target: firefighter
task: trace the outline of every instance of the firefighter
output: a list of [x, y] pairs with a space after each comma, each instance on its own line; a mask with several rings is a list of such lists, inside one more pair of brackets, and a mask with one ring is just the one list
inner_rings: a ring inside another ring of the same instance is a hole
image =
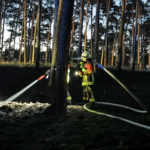
[[92, 89], [91, 85], [92, 87], [94, 83], [94, 75], [93, 68], [91, 60], [92, 60], [90, 53], [91, 52], [85, 51], [84, 51], [81, 56], [80, 69], [82, 70], [78, 72], [78, 75], [83, 78], [82, 79], [83, 95], [83, 101], [86, 102], [94, 103], [95, 101], [95, 100]]

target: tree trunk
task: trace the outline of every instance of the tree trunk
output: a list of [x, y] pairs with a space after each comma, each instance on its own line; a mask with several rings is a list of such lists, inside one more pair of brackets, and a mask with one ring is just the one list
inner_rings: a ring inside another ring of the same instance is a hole
[[120, 38], [119, 43], [120, 41], [119, 45], [120, 43], [119, 48], [119, 49], [118, 56], [119, 54], [118, 59], [118, 66], [117, 67], [118, 71], [121, 71], [122, 63], [122, 43], [123, 39], [124, 25], [124, 20], [125, 6], [125, 0], [122, 0], [122, 10], [121, 19], [120, 32]]
[[70, 56], [72, 46], [73, 38], [75, 25], [75, 16], [74, 16], [72, 24], [72, 28], [70, 41], [69, 48], [69, 58]]
[[37, 34], [38, 38], [37, 43], [38, 47], [37, 48], [36, 63], [36, 68], [39, 68], [40, 54], [40, 26], [41, 12], [41, 0], [38, 0], [39, 9], [38, 7], [39, 14], [38, 12], [39, 16], [38, 15], [39, 19], [38, 17], [38, 23]]
[[4, 42], [3, 44], [4, 39], [5, 25], [5, 13], [7, 5], [7, 0], [5, 0], [4, 7], [4, 9], [2, 13], [3, 15], [2, 14], [3, 18], [2, 16], [3, 20], [2, 34], [2, 42], [1, 51], [3, 51], [3, 46]]
[[84, 47], [84, 51], [88, 50], [87, 49], [87, 34], [88, 20], [88, 9], [90, 1], [88, 0], [87, 3], [86, 17], [86, 21], [85, 32], [85, 38]]
[[[14, 51], [16, 47], [16, 38], [17, 28], [17, 26], [18, 28], [17, 23], [15, 23], [15, 28], [14, 41]], [[17, 20], [16, 17], [15, 20]]]
[[48, 58], [49, 46], [50, 39], [51, 33], [51, 29], [48, 34], [47, 44], [46, 48], [45, 59], [45, 64], [49, 63], [48, 62]]
[[56, 33], [56, 32], [57, 18], [58, 14], [59, 0], [54, 0], [55, 4], [55, 10], [54, 15], [54, 19], [53, 32], [53, 42], [52, 45], [53, 43], [52, 48], [53, 52], [54, 50], [54, 45]]
[[94, 57], [93, 54], [93, 31], [92, 27], [93, 19], [93, 3], [91, 1], [91, 33], [90, 46], [90, 51], [92, 58]]
[[14, 26], [12, 26], [10, 36], [9, 46], [8, 51], [8, 61], [11, 61], [11, 48], [12, 36], [13, 32], [12, 34]]
[[27, 7], [27, 0], [24, 0], [24, 64], [26, 64], [27, 60], [27, 55], [26, 42], [26, 29], [27, 27], [26, 26], [27, 22], [26, 24], [27, 17], [26, 19]]
[[[55, 37], [55, 41], [57, 41], [58, 45], [55, 44], [54, 46], [55, 50], [59, 51], [58, 55], [58, 59], [57, 63], [58, 65], [56, 75], [55, 97], [55, 101], [52, 107], [55, 111], [57, 114], [61, 114], [61, 115], [66, 113], [66, 75], [68, 63], [69, 46], [71, 27], [71, 22], [73, 10], [73, 5], [74, 1], [73, 0], [60, 0], [59, 3], [58, 16], [57, 21], [57, 26], [56, 30], [57, 36]], [[62, 6], [63, 4], [63, 11], [61, 14]], [[62, 26], [58, 25], [59, 22], [61, 25]], [[61, 22], [58, 21], [62, 20], [61, 21]], [[62, 13], [62, 18], [61, 16]], [[62, 2], [64, 1], [64, 3]]]
[[107, 0], [107, 17], [105, 18], [107, 18], [106, 22], [106, 26], [105, 39], [105, 47], [104, 60], [104, 66], [108, 65], [108, 54], [109, 56], [108, 49], [108, 25], [109, 19], [110, 5], [110, 0]]
[[32, 49], [33, 49], [32, 45], [33, 39], [34, 27], [34, 23], [35, 13], [35, 9], [36, 5], [35, 4], [35, 0], [33, 3], [34, 6], [33, 7], [32, 22], [31, 33], [30, 37], [31, 35], [30, 40], [30, 51], [29, 58], [29, 62], [32, 62]]
[[80, 57], [81, 56], [82, 48], [82, 33], [83, 23], [83, 19], [84, 5], [84, 0], [81, 0], [81, 5], [80, 10], [81, 8], [80, 13], [80, 21], [79, 34], [79, 47], [78, 56]]
[[[125, 43], [126, 33], [128, 28], [128, 24], [129, 24], [127, 21], [126, 29], [123, 34], [123, 39], [122, 43], [123, 47], [122, 45], [123, 49], [122, 47], [123, 54], [122, 55], [122, 65], [124, 66], [125, 65], [126, 51], [126, 47]], [[125, 12], [126, 10], [127, 4], [127, 0], [125, 0]]]
[[54, 48], [52, 57], [52, 61], [51, 65], [53, 68], [56, 64], [57, 59], [58, 47], [59, 40], [60, 28], [61, 20], [62, 10], [63, 4], [63, 0], [60, 0], [59, 3], [58, 14], [57, 18], [56, 33], [54, 40]]
[[34, 64], [35, 60], [35, 48], [36, 40], [37, 30], [37, 26], [39, 19], [38, 21], [39, 17], [39, 11], [37, 11], [37, 15], [36, 20], [34, 31], [34, 40], [33, 44], [32, 57], [32, 64]]
[[149, 45], [148, 58], [148, 68], [150, 68], [150, 39], [149, 41]]
[[[58, 18], [57, 19], [56, 26], [56, 30], [54, 25], [54, 29], [56, 34], [53, 36], [56, 36], [52, 38], [54, 38], [54, 44], [53, 42], [54, 47], [53, 48], [52, 59], [51, 66], [51, 70], [50, 74], [51, 78], [49, 78], [49, 82], [48, 84], [50, 87], [53, 83], [54, 79], [55, 68], [57, 59], [58, 49], [59, 40], [60, 28], [61, 20], [62, 10], [63, 4], [63, 0], [60, 0], [58, 3], [58, 0], [55, 0], [55, 8], [58, 8], [58, 11], [55, 10], [55, 13], [58, 15], [54, 17]], [[57, 6], [58, 4], [59, 6], [59, 7]]]
[[[0, 46], [1, 48], [1, 38], [2, 34], [1, 33], [2, 21], [2, 0], [0, 0]], [[2, 53], [2, 49], [0, 48], [0, 55]]]
[[137, 66], [139, 70], [140, 60], [140, 23], [141, 11], [140, 4], [138, 7], [138, 26], [137, 24], [138, 28], [138, 35], [137, 48]]
[[21, 58], [22, 52], [22, 45], [23, 37], [23, 33], [24, 29], [22, 25], [22, 27], [21, 36], [19, 49], [19, 60], [18, 60], [20, 65], [21, 62]]
[[135, 66], [136, 62], [135, 64], [136, 60], [136, 56], [137, 46], [137, 22], [138, 14], [138, 10], [139, 0], [136, 0], [136, 20], [134, 32], [134, 36], [133, 47], [133, 60], [132, 71], [135, 71]]
[[116, 46], [117, 38], [116, 40], [117, 36], [117, 31], [113, 42], [113, 46], [111, 59], [111, 66], [114, 66], [114, 54], [116, 50]]
[[98, 48], [99, 34], [99, 14], [100, 4], [100, 0], [97, 0], [96, 5], [96, 18], [95, 31], [95, 37], [94, 41], [95, 39], [94, 44], [94, 54], [93, 52], [94, 56], [94, 62], [97, 63], [95, 62], [99, 60], [97, 60], [98, 56], [97, 58], [98, 52]]
[[132, 66], [130, 66], [132, 69], [133, 61], [133, 49], [134, 45], [133, 47], [134, 39], [134, 27], [135, 29], [134, 24], [134, 17], [135, 19], [134, 12], [134, 6], [132, 6], [132, 42], [130, 56], [130, 65]]
[[124, 67], [125, 59], [125, 30], [123, 34], [122, 45], [122, 52], [123, 50], [122, 57], [122, 64]]

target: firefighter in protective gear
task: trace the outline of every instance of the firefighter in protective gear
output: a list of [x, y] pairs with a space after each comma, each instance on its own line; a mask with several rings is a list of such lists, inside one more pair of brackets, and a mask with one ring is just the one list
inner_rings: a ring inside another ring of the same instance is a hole
[[95, 102], [95, 100], [91, 86], [94, 84], [94, 76], [93, 67], [92, 65], [90, 52], [86, 51], [84, 51], [81, 56], [81, 58], [80, 67], [81, 71], [79, 71], [79, 76], [82, 77], [83, 94], [83, 100], [86, 101], [93, 103]]

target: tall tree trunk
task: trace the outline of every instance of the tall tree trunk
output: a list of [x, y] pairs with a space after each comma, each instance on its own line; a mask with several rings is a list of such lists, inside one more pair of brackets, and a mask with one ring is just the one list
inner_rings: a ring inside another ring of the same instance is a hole
[[87, 34], [88, 20], [88, 9], [90, 1], [88, 0], [87, 3], [86, 17], [86, 21], [85, 32], [85, 38], [84, 47], [84, 51], [88, 50], [87, 49]]
[[133, 48], [133, 60], [132, 71], [135, 71], [135, 67], [136, 63], [135, 65], [136, 60], [136, 56], [137, 46], [137, 24], [138, 14], [138, 10], [139, 0], [136, 0], [136, 21], [135, 26], [134, 35]]
[[137, 66], [139, 70], [140, 60], [140, 22], [141, 12], [141, 8], [139, 4], [138, 9], [138, 26], [137, 24], [138, 28], [138, 35], [137, 48]]
[[99, 60], [97, 60], [98, 56], [97, 58], [98, 52], [98, 48], [99, 34], [99, 14], [100, 4], [100, 0], [97, 0], [96, 5], [96, 18], [95, 31], [95, 37], [94, 41], [95, 39], [94, 44], [94, 54], [93, 52], [94, 56], [94, 62], [97, 63], [95, 62]]
[[26, 24], [27, 17], [26, 19], [27, 7], [27, 0], [24, 0], [24, 64], [26, 64], [27, 60], [27, 55], [26, 42], [26, 30], [27, 26], [26, 28], [27, 22]]
[[69, 58], [70, 56], [72, 46], [73, 38], [75, 25], [75, 15], [73, 18], [72, 26], [71, 35], [69, 47]]
[[56, 32], [57, 21], [58, 11], [59, 4], [59, 0], [54, 0], [55, 4], [54, 18], [53, 32], [53, 38], [52, 49], [54, 52], [54, 45]]
[[122, 43], [123, 39], [124, 25], [124, 20], [125, 6], [125, 0], [122, 0], [122, 10], [121, 19], [120, 32], [120, 41], [119, 39], [120, 42], [118, 56], [119, 54], [118, 59], [118, 66], [117, 67], [118, 71], [121, 71], [122, 63]]
[[39, 12], [38, 25], [37, 31], [38, 39], [37, 45], [38, 44], [36, 59], [36, 68], [39, 68], [40, 54], [40, 22], [41, 18], [40, 20], [41, 16], [41, 0], [38, 0], [38, 4], [39, 6], [38, 10]]
[[134, 12], [134, 6], [132, 6], [132, 42], [130, 56], [130, 65], [132, 66], [130, 66], [132, 69], [133, 61], [133, 51], [134, 45], [133, 47], [134, 43], [134, 27], [135, 29], [134, 24], [134, 17], [135, 19]]
[[84, 5], [84, 0], [81, 0], [81, 5], [80, 10], [81, 8], [80, 13], [80, 21], [79, 34], [79, 47], [78, 56], [80, 57], [81, 56], [82, 48], [82, 33], [83, 23], [83, 19]]
[[19, 53], [19, 60], [18, 60], [20, 65], [21, 62], [21, 58], [22, 52], [22, 46], [23, 36], [24, 32], [23, 34], [24, 29], [22, 25], [21, 37], [20, 40]]
[[92, 58], [93, 58], [93, 30], [92, 26], [93, 20], [93, 3], [91, 1], [91, 33], [90, 46], [90, 50]]
[[149, 41], [149, 45], [148, 58], [148, 68], [150, 68], [150, 39]]
[[8, 60], [10, 63], [11, 59], [11, 48], [12, 36], [13, 32], [12, 34], [13, 30], [13, 26], [12, 25], [11, 30], [10, 37], [8, 50]]
[[143, 47], [144, 41], [144, 35], [142, 33], [141, 40], [141, 44], [142, 42], [141, 47], [141, 62], [142, 68], [140, 69], [144, 70], [145, 69], [144, 62], [145, 64], [145, 60], [144, 56], [145, 58], [144, 46]]
[[[55, 14], [56, 12], [55, 17], [56, 19], [57, 17], [56, 26], [54, 24], [54, 30], [55, 30], [54, 34], [55, 32], [53, 39], [54, 40], [53, 43], [53, 50], [52, 57], [51, 66], [51, 70], [50, 74], [51, 78], [49, 78], [49, 82], [48, 84], [50, 87], [53, 83], [54, 79], [55, 69], [57, 58], [58, 50], [59, 38], [60, 30], [61, 18], [62, 14], [63, 0], [57, 1], [59, 0], [55, 0]], [[56, 10], [58, 7], [58, 11]]]
[[33, 2], [34, 7], [33, 5], [33, 8], [32, 21], [31, 25], [32, 24], [31, 30], [31, 34], [30, 37], [31, 35], [30, 40], [30, 51], [29, 58], [29, 62], [32, 62], [32, 50], [33, 48], [32, 44], [33, 40], [34, 26], [35, 15], [35, 11], [36, 5], [35, 4], [35, 0]]
[[[73, 46], [73, 37], [74, 37], [74, 32], [75, 32], [75, 20], [76, 20], [76, 16], [78, 12], [78, 7], [76, 6], [75, 10], [74, 10], [74, 13], [73, 12], [74, 15], [72, 20], [72, 30], [71, 30], [71, 38], [70, 38], [70, 44], [69, 44], [69, 58], [71, 54], [71, 50]], [[77, 2], [76, 2], [77, 3]], [[77, 4], [76, 5], [77, 5]]]
[[122, 43], [123, 41], [122, 46], [123, 44], [122, 48], [123, 46], [122, 50], [123, 48], [122, 61], [122, 65], [124, 66], [125, 65], [126, 53], [126, 47], [125, 42], [126, 34], [128, 26], [128, 24], [127, 22], [126, 28], [123, 34], [123, 39]]
[[122, 47], [122, 52], [123, 50], [122, 57], [122, 64], [124, 67], [125, 59], [125, 30], [123, 34]]
[[114, 66], [114, 53], [116, 52], [116, 48], [117, 36], [117, 31], [114, 38], [112, 49], [113, 47], [112, 51], [111, 62], [111, 66]]
[[[51, 17], [50, 18], [50, 28], [48, 34], [47, 44], [46, 48], [45, 57], [45, 64], [46, 64], [51, 61], [51, 53], [49, 45], [51, 41], [52, 37], [51, 39], [51, 32], [52, 24], [52, 20], [53, 16]], [[53, 11], [52, 13], [54, 13]], [[52, 3], [51, 4], [52, 6]]]
[[[1, 48], [1, 38], [2, 34], [1, 33], [2, 21], [2, 0], [0, 0], [0, 46]], [[2, 53], [2, 49], [0, 48], [0, 55]]]
[[108, 25], [109, 19], [110, 5], [110, 0], [107, 0], [107, 14], [106, 19], [107, 17], [106, 22], [106, 26], [105, 39], [105, 47], [104, 60], [104, 66], [108, 65], [108, 54], [109, 56], [108, 49]]
[[[122, 52], [123, 50], [122, 59], [122, 64], [124, 67], [125, 63], [126, 51], [125, 39], [126, 37], [126, 32], [128, 28], [128, 22], [127, 22], [125, 31], [123, 33], [122, 46]], [[128, 0], [125, 0], [125, 10], [126, 12], [127, 1]]]
[[[61, 23], [60, 29], [56, 30], [56, 34], [58, 32], [59, 39], [58, 46], [54, 48], [58, 48], [59, 53], [58, 54], [58, 59], [57, 63], [58, 65], [56, 75], [56, 88], [55, 97], [55, 101], [53, 105], [55, 106], [55, 109], [57, 113], [62, 114], [66, 113], [66, 76], [67, 69], [68, 63], [69, 45], [70, 34], [71, 30], [71, 21], [73, 12], [73, 8], [74, 0], [64, 0], [63, 6], [63, 10], [61, 22], [58, 23]], [[60, 12], [58, 10], [58, 19]], [[61, 5], [61, 0], [59, 0], [60, 4], [58, 5]], [[58, 21], [60, 20], [56, 20]], [[57, 39], [56, 40], [57, 42]]]
[[[45, 64], [47, 64], [48, 63], [49, 43], [50, 42], [50, 37], [51, 37], [51, 29], [50, 30], [48, 34], [48, 39], [47, 39], [46, 53], [45, 53]], [[50, 27], [51, 28], [51, 27]]]
[[35, 60], [35, 46], [36, 42], [37, 30], [38, 20], [39, 22], [38, 18], [39, 20], [39, 11], [37, 11], [36, 22], [35, 22], [34, 35], [34, 40], [33, 44], [32, 57], [32, 64], [34, 64]]
[[60, 0], [59, 3], [58, 13], [57, 18], [56, 33], [54, 40], [54, 48], [52, 57], [52, 61], [51, 65], [53, 68], [56, 64], [57, 59], [58, 47], [59, 40], [60, 28], [61, 20], [62, 10], [63, 4], [63, 0]]
[[[14, 51], [16, 47], [16, 38], [17, 28], [17, 26], [18, 28], [17, 23], [15, 23], [15, 27], [14, 40]], [[16, 20], [16, 19], [15, 18], [15, 20]]]
[[1, 51], [3, 51], [3, 46], [4, 42], [3, 41], [4, 41], [4, 37], [5, 27], [5, 13], [7, 5], [7, 0], [5, 0], [4, 7], [2, 14], [4, 15], [2, 15], [3, 17], [2, 16], [3, 20], [2, 35], [2, 41]]
[[27, 23], [28, 21], [28, 26], [27, 33], [28, 35], [27, 38], [28, 36], [27, 41], [27, 62], [30, 62], [30, 43], [31, 39], [30, 35], [31, 23], [32, 19], [31, 21], [31, 15], [30, 11], [32, 10], [32, 6], [31, 4], [30, 10], [27, 11], [27, 14], [28, 18], [27, 16], [28, 20]]

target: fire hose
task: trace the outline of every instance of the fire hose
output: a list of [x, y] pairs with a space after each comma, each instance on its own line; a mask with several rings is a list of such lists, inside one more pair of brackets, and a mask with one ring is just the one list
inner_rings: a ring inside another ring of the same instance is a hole
[[28, 85], [24, 88], [13, 95], [7, 99], [5, 101], [0, 103], [0, 107], [4, 106], [5, 105], [6, 105], [11, 102], [22, 94], [29, 89], [34, 85], [41, 80], [45, 78], [47, 78], [47, 77], [49, 74], [50, 70], [48, 70], [45, 72], [46, 73], [42, 75], [37, 79]]
[[[141, 110], [129, 107], [124, 105], [112, 103], [106, 102], [94, 102], [97, 104], [104, 105], [108, 105], [112, 106], [119, 107], [130, 110], [140, 113], [148, 113], [147, 109], [145, 107], [133, 93], [126, 88], [128, 87], [124, 87], [126, 86], [121, 82], [109, 71], [101, 65], [97, 63], [98, 67], [103, 70], [117, 82], [131, 97], [145, 110]], [[116, 116], [111, 114], [100, 112], [97, 111], [92, 109], [88, 108], [88, 103], [84, 105], [83, 108], [87, 111], [91, 113], [93, 113], [99, 115], [105, 116], [110, 118], [117, 119], [130, 124], [140, 127], [145, 129], [150, 130], [150, 126], [136, 122], [131, 120]]]

